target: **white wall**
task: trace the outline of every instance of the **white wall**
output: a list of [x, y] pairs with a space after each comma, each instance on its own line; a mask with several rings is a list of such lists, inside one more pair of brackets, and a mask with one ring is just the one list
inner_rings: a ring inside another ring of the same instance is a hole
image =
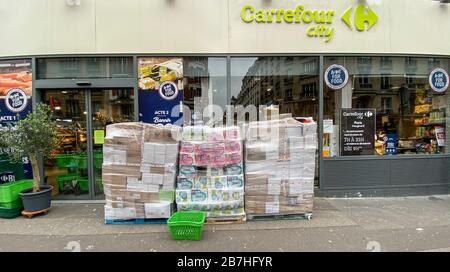
[[[81, 0], [81, 7], [68, 7], [65, 0], [0, 0], [0, 56], [10, 56], [52, 54], [141, 53], [324, 53], [332, 52], [343, 53], [394, 53], [450, 55], [450, 4], [443, 5], [431, 0], [297, 0], [99, 0]], [[270, 24], [244, 23], [240, 17], [240, 10], [246, 4], [250, 4], [256, 8], [286, 8], [294, 9], [296, 5], [302, 4], [309, 9], [330, 9], [336, 11], [332, 25], [335, 29], [334, 39], [327, 43], [319, 38], [310, 38], [306, 36], [307, 25], [301, 24], [274, 23]], [[367, 2], [380, 18], [370, 31], [352, 31], [341, 21], [340, 16], [348, 7], [363, 2]]]

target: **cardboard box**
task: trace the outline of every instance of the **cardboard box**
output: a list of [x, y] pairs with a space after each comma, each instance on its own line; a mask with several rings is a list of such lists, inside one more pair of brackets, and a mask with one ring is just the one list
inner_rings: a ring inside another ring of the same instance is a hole
[[105, 185], [107, 185], [118, 188], [122, 188], [125, 189], [127, 185], [127, 177], [123, 175], [113, 174], [103, 173], [102, 176], [102, 181], [105, 187]]
[[173, 209], [173, 203], [171, 202], [161, 202], [157, 203], [145, 203], [145, 218], [168, 218], [172, 215]]
[[105, 212], [105, 219], [110, 220], [126, 220], [133, 219], [137, 218], [136, 208], [114, 208], [110, 206], [106, 205], [105, 206], [104, 210]]
[[144, 142], [151, 142], [158, 143], [162, 142], [167, 143], [175, 143], [179, 140], [180, 134], [180, 128], [177, 126], [173, 126], [169, 125], [165, 126], [161, 126], [149, 124], [145, 124], [144, 131]]
[[160, 187], [159, 185], [151, 184], [140, 181], [128, 181], [127, 184], [127, 188], [128, 190], [146, 192], [153, 192], [158, 193], [160, 189]]
[[138, 166], [134, 166], [116, 165], [106, 164], [104, 163], [102, 167], [102, 174], [109, 174], [122, 175], [128, 177], [140, 177], [141, 173], [140, 172], [140, 167]]

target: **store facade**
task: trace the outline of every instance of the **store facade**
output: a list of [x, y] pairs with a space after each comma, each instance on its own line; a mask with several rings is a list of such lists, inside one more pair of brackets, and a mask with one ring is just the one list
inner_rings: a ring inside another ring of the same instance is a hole
[[[2, 123], [12, 123], [16, 112], [26, 113], [29, 108], [11, 106], [11, 89], [24, 89], [24, 93], [14, 94], [29, 107], [38, 102], [48, 103], [53, 109], [62, 143], [58, 154], [78, 154], [80, 165], [61, 164], [53, 160], [41, 161], [41, 174], [49, 184], [55, 185], [55, 199], [103, 199], [98, 157], [102, 149], [104, 129], [110, 123], [133, 121], [185, 123], [180, 115], [172, 114], [171, 108], [181, 101], [199, 119], [207, 122], [216, 117], [207, 110], [208, 105], [215, 105], [224, 111], [220, 120], [231, 119], [226, 114], [227, 106], [278, 106], [280, 114], [290, 114], [295, 117], [313, 117], [319, 124], [319, 148], [316, 175], [317, 195], [332, 196], [413, 195], [448, 193], [450, 184], [450, 99], [448, 87], [450, 64], [450, 37], [446, 35], [450, 19], [450, 6], [429, 0], [356, 1], [271, 1], [259, 0], [237, 1], [129, 1], [109, 0], [81, 1], [79, 6], [63, 1], [38, 0], [31, 3], [11, 1], [0, 10], [23, 10], [20, 14], [0, 19], [6, 31], [5, 40], [15, 41], [0, 45], [0, 74], [4, 80], [0, 82], [0, 105], [10, 105], [0, 112]], [[157, 87], [144, 78], [153, 73], [178, 81], [177, 92], [171, 102], [158, 100], [147, 91]], [[71, 178], [71, 174], [84, 182], [75, 188], [59, 184], [63, 177]], [[163, 64], [170, 69], [152, 71], [151, 67]], [[24, 75], [30, 77], [31, 86], [24, 85]], [[35, 22], [33, 28], [17, 22]]]

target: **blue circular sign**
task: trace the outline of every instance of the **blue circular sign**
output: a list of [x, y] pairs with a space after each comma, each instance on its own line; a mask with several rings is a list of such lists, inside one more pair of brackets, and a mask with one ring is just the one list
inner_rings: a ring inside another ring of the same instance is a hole
[[341, 89], [347, 84], [349, 77], [349, 75], [347, 69], [340, 65], [334, 64], [332, 65], [331, 65], [326, 69], [324, 77], [326, 85], [330, 88], [336, 90]]
[[171, 81], [166, 81], [161, 84], [159, 89], [159, 93], [162, 98], [166, 100], [171, 100], [175, 99], [178, 95], [178, 89], [175, 83]]
[[429, 76], [429, 82], [430, 86], [434, 91], [438, 92], [442, 92], [446, 91], [449, 86], [449, 76], [446, 70], [442, 68], [436, 68], [431, 71], [431, 72]]
[[10, 90], [9, 90], [6, 96], [5, 100], [5, 104], [8, 109], [12, 112], [16, 113], [20, 113], [21, 112], [26, 108], [28, 101], [26, 94], [22, 89], [14, 88]]

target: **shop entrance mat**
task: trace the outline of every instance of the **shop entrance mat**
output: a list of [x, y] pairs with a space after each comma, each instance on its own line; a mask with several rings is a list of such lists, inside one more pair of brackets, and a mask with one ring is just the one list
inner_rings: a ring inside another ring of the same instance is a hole
[[294, 214], [274, 215], [256, 215], [248, 214], [247, 217], [249, 220], [258, 221], [263, 221], [282, 220], [311, 220], [313, 214], [311, 213], [304, 213], [302, 214]]
[[240, 216], [228, 217], [218, 217], [206, 218], [206, 224], [233, 224], [246, 223], [246, 216], [244, 215]]
[[169, 219], [140, 219], [120, 220], [113, 220], [105, 219], [105, 224], [112, 225], [121, 225], [140, 224], [167, 224], [167, 220]]

